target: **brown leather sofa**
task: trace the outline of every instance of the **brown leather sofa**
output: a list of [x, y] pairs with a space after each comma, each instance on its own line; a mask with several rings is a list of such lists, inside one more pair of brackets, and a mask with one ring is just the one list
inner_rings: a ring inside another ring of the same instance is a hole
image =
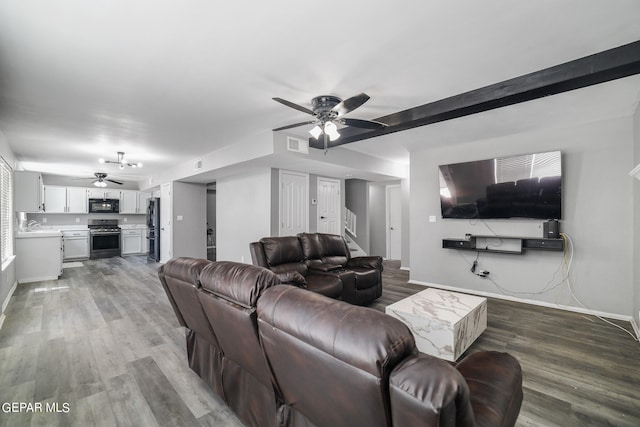
[[382, 295], [382, 276], [383, 266], [381, 257], [375, 256], [351, 257], [350, 251], [343, 237], [339, 235], [320, 233], [302, 233], [297, 236], [275, 237], [267, 237], [250, 244], [250, 248], [253, 264], [268, 268], [277, 273], [280, 283], [296, 285], [324, 295], [358, 305], [368, 305]]
[[[290, 285], [278, 285], [276, 274], [261, 267], [227, 262], [215, 262], [178, 258], [170, 261], [160, 268], [160, 277], [180, 323], [187, 328], [187, 350], [190, 366], [200, 367], [199, 376], [203, 372], [221, 380], [215, 390], [248, 426], [310, 427], [331, 426], [459, 426], [464, 427], [514, 426], [522, 401], [522, 373], [519, 363], [507, 353], [489, 352], [472, 353], [456, 365], [418, 352], [411, 332], [402, 322], [376, 310], [356, 306]], [[193, 342], [209, 345], [208, 352], [194, 352]], [[199, 363], [192, 364], [194, 353]], [[207, 365], [207, 355], [210, 369], [200, 368]]]

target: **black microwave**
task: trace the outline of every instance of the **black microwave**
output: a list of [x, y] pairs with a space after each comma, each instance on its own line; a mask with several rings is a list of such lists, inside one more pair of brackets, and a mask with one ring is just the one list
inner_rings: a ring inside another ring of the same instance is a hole
[[119, 213], [119, 199], [95, 199], [89, 198], [89, 213]]

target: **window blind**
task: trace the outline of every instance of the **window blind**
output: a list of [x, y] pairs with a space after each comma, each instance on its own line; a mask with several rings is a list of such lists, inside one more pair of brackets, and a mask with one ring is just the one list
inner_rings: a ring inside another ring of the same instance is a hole
[[8, 258], [13, 255], [13, 242], [12, 229], [13, 219], [12, 210], [12, 194], [13, 190], [12, 175], [12, 170], [6, 161], [0, 157], [0, 227], [1, 241], [0, 250], [1, 258], [3, 262]]

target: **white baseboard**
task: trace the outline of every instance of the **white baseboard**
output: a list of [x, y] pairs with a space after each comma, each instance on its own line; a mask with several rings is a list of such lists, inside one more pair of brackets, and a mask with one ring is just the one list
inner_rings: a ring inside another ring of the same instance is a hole
[[14, 280], [14, 283], [7, 296], [5, 300], [4, 302], [3, 300], [2, 306], [0, 312], [0, 328], [1, 330], [3, 324], [6, 317], [4, 313], [8, 305], [11, 298], [17, 287], [18, 282]]
[[634, 318], [632, 318], [631, 323], [633, 328], [636, 335], [636, 337], [640, 342], [640, 328], [636, 322]]
[[400, 270], [405, 271], [410, 271], [410, 267], [406, 267], [402, 266], [401, 265]]
[[[587, 309], [580, 307], [569, 306], [516, 297], [488, 292], [467, 289], [414, 280], [409, 280], [409, 283], [420, 285], [427, 287], [431, 287], [476, 295], [493, 298], [506, 300], [551, 308], [574, 312], [630, 322], [633, 323], [633, 318], [629, 316]], [[638, 329], [636, 329], [636, 333], [638, 336]]]

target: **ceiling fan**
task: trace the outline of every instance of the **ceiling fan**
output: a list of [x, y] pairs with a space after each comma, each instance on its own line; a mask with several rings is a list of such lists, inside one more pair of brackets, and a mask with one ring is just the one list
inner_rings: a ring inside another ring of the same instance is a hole
[[340, 137], [338, 130], [337, 125], [341, 125], [374, 130], [381, 129], [388, 125], [375, 121], [341, 117], [354, 110], [362, 105], [371, 98], [363, 92], [359, 94], [344, 100], [336, 96], [328, 95], [317, 96], [311, 100], [312, 109], [307, 108], [275, 96], [274, 100], [284, 105], [297, 110], [314, 116], [314, 119], [273, 129], [273, 131], [283, 130], [310, 124], [317, 125], [309, 131], [312, 136], [317, 139], [324, 134], [324, 143], [325, 151], [327, 148], [327, 136], [330, 141], [334, 141]]
[[83, 178], [76, 178], [79, 179], [93, 179], [92, 184], [98, 187], [106, 187], [107, 185], [107, 181], [115, 184], [122, 185], [123, 185], [123, 182], [118, 181], [110, 179], [107, 179], [107, 173], [97, 172], [95, 174], [94, 172], [95, 178], [95, 180], [93, 177]]

